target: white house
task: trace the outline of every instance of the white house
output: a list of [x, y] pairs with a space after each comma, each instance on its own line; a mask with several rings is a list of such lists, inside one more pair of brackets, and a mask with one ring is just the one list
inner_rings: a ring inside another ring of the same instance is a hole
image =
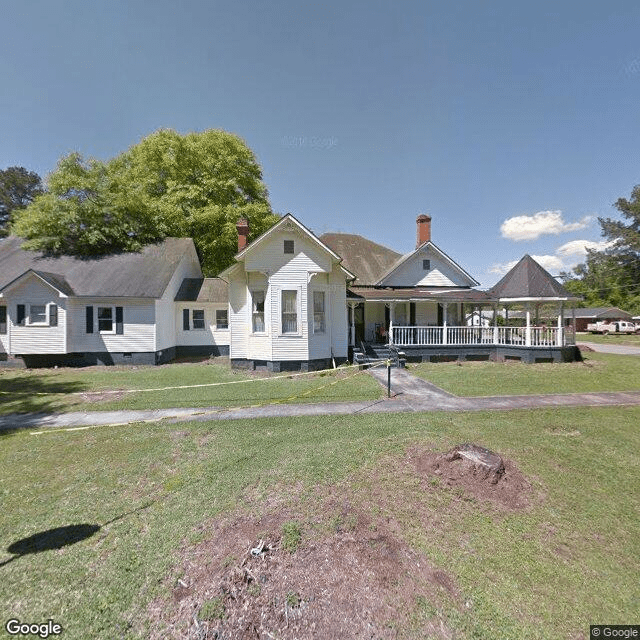
[[[332, 233], [317, 237], [289, 213], [249, 245], [247, 221], [238, 222], [238, 253], [233, 264], [216, 278], [203, 278], [192, 239], [169, 238], [138, 253], [125, 253], [99, 258], [50, 257], [20, 249], [21, 239], [11, 237], [0, 240], [0, 361], [15, 362], [17, 358], [29, 365], [105, 363], [162, 363], [183, 355], [229, 354], [232, 366], [251, 368], [264, 367], [272, 371], [317, 369], [338, 365], [359, 352], [377, 354], [378, 347], [402, 349], [410, 360], [429, 360], [514, 358], [529, 362], [570, 360], [579, 356], [564, 323], [565, 306], [578, 300], [527, 255], [490, 291], [477, 290], [478, 281], [431, 241], [431, 217], [418, 216], [416, 248], [404, 255], [357, 235]], [[525, 327], [496, 326], [497, 310], [511, 305], [525, 309]], [[541, 303], [557, 305], [557, 326], [533, 326], [531, 310]], [[495, 326], [467, 326], [469, 314], [482, 315], [489, 308]]]
[[124, 253], [99, 258], [83, 259], [68, 256], [52, 257], [21, 249], [22, 239], [9, 237], [0, 240], [0, 359], [10, 362], [19, 359], [29, 366], [60, 364], [105, 364], [124, 363], [157, 364], [173, 359], [176, 355], [196, 353], [228, 353], [229, 338], [226, 283], [215, 279], [204, 279], [192, 239], [168, 238], [161, 243], [148, 246], [138, 253]]

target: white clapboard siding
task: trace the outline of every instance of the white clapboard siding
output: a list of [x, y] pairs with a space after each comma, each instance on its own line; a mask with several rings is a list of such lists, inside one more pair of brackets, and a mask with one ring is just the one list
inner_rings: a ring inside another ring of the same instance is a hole
[[239, 359], [248, 358], [248, 333], [250, 329], [250, 311], [248, 307], [249, 302], [247, 292], [246, 275], [241, 265], [238, 265], [230, 275], [229, 282], [229, 311], [230, 333], [230, 357], [233, 359]]
[[[68, 352], [156, 352], [155, 300], [151, 299], [127, 298], [70, 298], [69, 303], [68, 328]], [[97, 308], [103, 306], [123, 306], [124, 331], [122, 335], [102, 333], [98, 333]], [[86, 306], [94, 306], [94, 332], [90, 334], [86, 333]]]
[[[52, 287], [35, 275], [31, 275], [10, 291], [6, 299], [8, 319], [8, 334], [10, 334], [10, 353], [15, 354], [58, 354], [66, 352], [67, 338], [66, 333], [67, 311], [67, 298], [60, 297], [59, 293]], [[58, 310], [58, 323], [56, 327], [29, 325], [29, 308], [30, 304], [41, 305], [57, 304]], [[25, 304], [27, 316], [25, 326], [16, 326], [17, 304]]]
[[[222, 329], [218, 330], [216, 324], [216, 310], [221, 309], [228, 309], [228, 305], [220, 303], [181, 302], [175, 304], [176, 345], [181, 346], [211, 346], [215, 345], [222, 346], [230, 344], [230, 329]], [[193, 309], [203, 310], [205, 319], [205, 329], [192, 329]], [[189, 310], [190, 324], [190, 330], [183, 330], [183, 313], [184, 309]]]
[[[385, 286], [424, 286], [428, 287], [455, 286], [462, 286], [466, 287], [475, 285], [461, 270], [456, 268], [436, 251], [430, 247], [425, 247], [417, 252], [382, 281]], [[423, 264], [424, 259], [430, 260], [430, 270], [424, 270]]]
[[175, 302], [175, 297], [182, 283], [185, 278], [202, 278], [202, 272], [194, 249], [183, 256], [161, 298], [155, 302], [156, 310], [155, 314], [156, 322], [156, 350], [163, 350], [176, 345], [177, 331], [182, 325], [176, 325]]

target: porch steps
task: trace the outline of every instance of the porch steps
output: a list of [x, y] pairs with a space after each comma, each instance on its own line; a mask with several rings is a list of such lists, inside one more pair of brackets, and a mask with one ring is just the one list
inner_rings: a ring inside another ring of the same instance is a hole
[[354, 347], [353, 354], [353, 360], [354, 364], [374, 364], [380, 362], [385, 362], [391, 359], [391, 366], [404, 368], [406, 361], [402, 352], [392, 348], [385, 344], [376, 344], [361, 342], [359, 347]]

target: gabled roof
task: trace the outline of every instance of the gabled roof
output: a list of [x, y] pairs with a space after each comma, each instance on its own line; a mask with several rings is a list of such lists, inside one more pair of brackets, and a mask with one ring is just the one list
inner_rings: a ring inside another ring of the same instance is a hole
[[22, 250], [24, 239], [13, 236], [0, 239], [0, 291], [19, 277], [31, 271], [66, 295], [101, 297], [127, 297], [158, 298], [162, 296], [183, 257], [191, 253], [197, 261], [194, 243], [191, 238], [168, 238], [159, 243], [146, 246], [139, 252], [128, 252], [93, 258], [83, 258], [72, 256], [47, 257], [41, 252]]
[[371, 241], [359, 235], [338, 233], [326, 233], [319, 237], [321, 241], [342, 257], [344, 267], [357, 276], [354, 284], [363, 285], [375, 285], [384, 273], [402, 257], [400, 254], [384, 246]]
[[175, 301], [196, 302], [203, 302], [228, 303], [228, 283], [224, 280], [220, 278], [185, 278], [182, 283], [175, 297]]
[[433, 251], [445, 262], [469, 281], [469, 286], [477, 286], [480, 284], [474, 278], [452, 259], [434, 244], [430, 240], [420, 245], [414, 250], [402, 256], [381, 276], [376, 284], [384, 285], [384, 281], [419, 252], [426, 248]]
[[514, 300], [542, 299], [575, 300], [581, 299], [571, 293], [554, 278], [537, 262], [531, 256], [527, 254], [495, 285], [487, 292], [491, 297], [501, 300], [509, 299]]
[[385, 301], [421, 301], [430, 300], [436, 302], [453, 302], [488, 303], [492, 300], [486, 292], [473, 289], [411, 287], [399, 288], [364, 287], [355, 286], [348, 289], [346, 297], [350, 300]]
[[[254, 240], [235, 256], [236, 261], [242, 261], [248, 252], [253, 250], [269, 238], [280, 230], [287, 227], [292, 228], [301, 233], [330, 255], [333, 261], [338, 263], [349, 279], [353, 279], [357, 276], [343, 264], [342, 256], [337, 253], [320, 238], [319, 238], [292, 215], [288, 213], [269, 229], [260, 236]], [[221, 272], [220, 276], [224, 276], [230, 273], [236, 266], [235, 264]]]

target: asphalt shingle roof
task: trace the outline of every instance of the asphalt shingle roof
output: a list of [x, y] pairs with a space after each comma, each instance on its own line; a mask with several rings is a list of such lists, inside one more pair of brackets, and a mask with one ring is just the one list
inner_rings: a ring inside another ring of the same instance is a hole
[[182, 283], [175, 297], [175, 301], [202, 302], [228, 303], [228, 283], [220, 278], [185, 278]]
[[197, 258], [193, 241], [189, 238], [168, 238], [159, 243], [146, 246], [139, 252], [128, 252], [93, 258], [82, 258], [71, 256], [48, 257], [39, 252], [20, 249], [23, 239], [13, 236], [0, 239], [0, 291], [8, 284], [29, 270], [33, 270], [45, 280], [67, 295], [99, 297], [128, 297], [159, 298], [163, 294], [183, 256], [191, 253]]
[[387, 271], [402, 258], [401, 254], [358, 235], [337, 233], [327, 233], [320, 236], [320, 240], [343, 259], [342, 265], [356, 276], [355, 284], [362, 285], [372, 285], [378, 282]]
[[577, 298], [559, 283], [537, 262], [527, 254], [495, 285], [487, 292], [491, 297], [500, 299], [511, 298], [517, 299], [526, 298]]

